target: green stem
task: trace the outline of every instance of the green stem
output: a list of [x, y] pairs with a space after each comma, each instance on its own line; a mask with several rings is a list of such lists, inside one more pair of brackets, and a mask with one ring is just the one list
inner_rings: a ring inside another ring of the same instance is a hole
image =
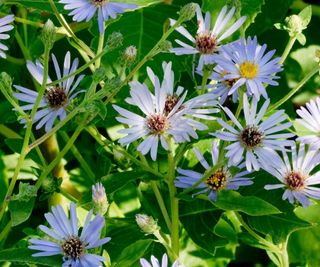
[[79, 45], [82, 49], [86, 51], [86, 52], [89, 56], [93, 57], [95, 56], [91, 49], [85, 43], [79, 39], [77, 37], [72, 30], [66, 21], [63, 16], [58, 10], [53, 0], [48, 0], [51, 7], [60, 24], [65, 28], [67, 32]]
[[84, 127], [83, 123], [82, 125], [81, 123], [76, 129], [72, 136], [71, 137], [68, 141], [63, 149], [58, 154], [55, 158], [46, 168], [40, 176], [37, 181], [35, 185], [37, 189], [39, 189], [43, 181], [51, 172], [60, 161], [63, 157], [71, 148]]
[[0, 124], [0, 134], [6, 137], [6, 138], [15, 139], [22, 139], [22, 137], [17, 133], [3, 124]]
[[159, 206], [163, 216], [166, 224], [170, 232], [172, 231], [172, 227], [169, 215], [167, 210], [163, 199], [159, 189], [156, 181], [150, 181], [151, 187], [155, 195]]
[[[99, 39], [97, 53], [98, 54], [102, 52], [104, 44], [104, 40], [105, 34], [104, 32], [99, 35]], [[101, 58], [100, 58], [96, 61], [95, 66], [95, 67], [97, 70], [100, 66], [101, 62]]]
[[67, 75], [62, 78], [58, 80], [56, 80], [48, 84], [48, 86], [52, 86], [64, 81], [72, 77], [77, 75], [85, 70], [91, 65], [94, 63], [100, 58], [108, 51], [104, 50], [103, 50], [93, 58], [85, 64], [72, 73], [68, 75]]
[[[88, 176], [93, 183], [95, 182], [95, 175], [88, 163], [86, 162], [79, 151], [75, 145], [71, 147], [71, 151], [80, 164], [81, 166]], [[68, 135], [64, 132], [61, 132], [60, 134], [66, 143], [68, 143], [70, 139]]]
[[282, 55], [281, 58], [280, 64], [283, 64], [290, 52], [297, 38], [295, 37], [297, 36], [290, 36], [289, 42], [288, 42]]
[[249, 226], [243, 219], [241, 215], [236, 211], [234, 211], [236, 217], [241, 224], [244, 229], [261, 244], [265, 246], [268, 251], [273, 252], [277, 254], [281, 253], [281, 252], [278, 247], [266, 240], [253, 231]]
[[28, 50], [25, 46], [21, 37], [18, 31], [15, 32], [15, 37], [18, 44], [20, 48], [25, 59], [31, 60], [31, 56]]
[[273, 105], [269, 108], [268, 113], [269, 114], [273, 111], [275, 110], [291, 98], [294, 94], [298, 92], [301, 87], [312, 77], [319, 71], [319, 66], [317, 66], [317, 67], [313, 69], [297, 84], [288, 94]]
[[280, 253], [281, 257], [282, 265], [281, 267], [289, 267], [289, 258], [287, 250], [287, 246], [288, 240], [287, 238], [286, 240], [283, 244], [282, 242], [281, 249], [281, 255]]
[[203, 72], [201, 87], [201, 91], [200, 94], [202, 95], [204, 94], [206, 89], [207, 81], [210, 75], [210, 71], [209, 71], [205, 69]]
[[10, 220], [0, 234], [0, 241], [2, 241], [8, 234], [11, 229], [12, 225], [12, 224], [11, 220]]
[[39, 105], [41, 101], [44, 94], [46, 88], [46, 84], [48, 76], [48, 69], [49, 55], [50, 49], [46, 46], [45, 45], [44, 66], [44, 71], [42, 84], [35, 103], [32, 110], [30, 115], [30, 119], [27, 119], [27, 127], [19, 159], [16, 166], [15, 171], [10, 183], [4, 200], [2, 206], [0, 210], [0, 220], [1, 220], [3, 216], [9, 200], [14, 189], [16, 183], [25, 158], [28, 152], [28, 146], [32, 131], [33, 120]]
[[16, 58], [6, 53], [6, 60], [14, 64], [19, 65], [23, 65], [25, 64], [25, 60], [22, 58]]
[[168, 156], [168, 170], [167, 179], [168, 183], [170, 200], [171, 208], [171, 222], [172, 220], [171, 229], [171, 243], [173, 252], [175, 253], [178, 258], [179, 256], [179, 200], [176, 196], [176, 188], [174, 183], [175, 175], [175, 165], [172, 148], [171, 141], [172, 140], [168, 140], [169, 147]]
[[156, 176], [162, 178], [164, 178], [164, 176], [147, 165], [138, 160], [124, 149], [123, 148], [113, 144], [113, 143], [100, 134], [96, 128], [92, 126], [88, 126], [90, 127], [86, 127], [86, 131], [106, 150], [108, 152], [106, 149], [106, 146], [110, 146], [114, 149], [128, 158], [135, 164], [139, 166], [146, 171], [151, 173]]
[[55, 126], [51, 129], [51, 131], [43, 135], [28, 146], [28, 152], [38, 146], [51, 136], [54, 134], [61, 128], [70, 120], [78, 114], [80, 106], [69, 113], [65, 119], [61, 121]]

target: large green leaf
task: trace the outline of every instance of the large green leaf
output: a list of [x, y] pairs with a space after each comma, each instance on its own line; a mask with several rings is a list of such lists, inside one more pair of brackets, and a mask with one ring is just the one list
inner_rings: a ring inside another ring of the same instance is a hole
[[25, 248], [17, 248], [13, 249], [8, 249], [0, 251], [0, 262], [11, 262], [19, 264], [15, 266], [20, 266], [26, 264], [38, 264], [43, 266], [60, 267], [62, 262], [62, 255], [58, 256], [42, 257], [31, 257], [33, 256], [31, 255], [35, 253], [35, 251]]
[[197, 213], [199, 214], [184, 215], [180, 217], [180, 220], [188, 234], [195, 244], [199, 246], [207, 252], [213, 255], [215, 254], [218, 247], [222, 247], [228, 244], [228, 240], [219, 236], [215, 234], [214, 229], [219, 220], [221, 213], [220, 211], [206, 211], [208, 212]]
[[248, 216], [248, 222], [251, 227], [256, 230], [266, 235], [270, 235], [275, 243], [279, 243], [285, 241], [289, 234], [297, 230], [313, 226], [309, 223], [299, 218], [293, 213], [288, 213], [286, 214], [277, 214], [265, 216], [256, 216], [254, 217]]
[[12, 226], [15, 226], [20, 224], [27, 220], [30, 216], [32, 212], [35, 202], [35, 196], [28, 201], [27, 202], [25, 201], [14, 200], [9, 202], [9, 208], [11, 216]]
[[133, 266], [133, 263], [138, 263], [139, 259], [143, 257], [151, 244], [152, 244], [153, 240], [151, 239], [147, 239], [143, 240], [139, 240], [131, 244], [123, 250], [119, 256], [116, 260], [116, 262], [115, 267], [129, 267]]
[[276, 207], [260, 198], [253, 196], [242, 196], [237, 192], [229, 190], [219, 192], [217, 203], [216, 201], [214, 204], [215, 206], [221, 209], [226, 210], [240, 211], [253, 216], [260, 216], [270, 214], [275, 214], [281, 212]]
[[101, 180], [108, 194], [112, 193], [120, 189], [129, 183], [138, 179], [142, 177], [145, 173], [134, 171], [128, 171], [126, 172], [113, 173], [101, 178]]

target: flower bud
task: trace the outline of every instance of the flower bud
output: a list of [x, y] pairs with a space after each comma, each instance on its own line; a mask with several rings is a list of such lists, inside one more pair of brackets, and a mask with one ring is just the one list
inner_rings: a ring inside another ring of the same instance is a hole
[[106, 74], [106, 71], [104, 67], [101, 67], [96, 70], [95, 71], [93, 74], [93, 80], [97, 83], [98, 83], [104, 79]]
[[96, 184], [92, 186], [92, 194], [93, 210], [95, 214], [99, 214], [103, 216], [107, 211], [108, 209], [109, 204], [107, 198], [104, 186], [100, 183], [96, 183]]
[[305, 28], [306, 30], [306, 26], [305, 26], [301, 17], [297, 15], [292, 15], [288, 17], [285, 20], [286, 25], [288, 29], [289, 29], [292, 34], [297, 34], [301, 33]]
[[54, 25], [52, 21], [49, 19], [44, 25], [42, 32], [41, 39], [44, 45], [46, 46], [51, 50], [53, 46], [56, 39], [56, 30]]
[[136, 59], [137, 53], [137, 49], [136, 47], [132, 45], [132, 46], [127, 47], [124, 52], [123, 55], [123, 60], [126, 65], [130, 65], [134, 63]]
[[0, 75], [0, 84], [1, 90], [4, 90], [9, 93], [10, 97], [12, 94], [12, 79], [10, 75], [5, 72], [2, 72]]
[[179, 19], [183, 21], [188, 21], [192, 19], [194, 17], [196, 10], [197, 5], [194, 3], [189, 3], [182, 7], [180, 11], [180, 17]]
[[154, 218], [145, 214], [137, 214], [136, 217], [136, 222], [142, 231], [147, 234], [152, 234], [156, 232], [160, 229], [158, 225], [156, 220], [152, 219]]
[[169, 52], [170, 50], [171, 48], [172, 50], [172, 43], [169, 41], [166, 40], [164, 41], [159, 44], [159, 48], [161, 52]]
[[109, 52], [119, 47], [120, 46], [122, 46], [123, 39], [123, 35], [119, 32], [113, 32], [107, 39], [106, 45], [105, 49]]

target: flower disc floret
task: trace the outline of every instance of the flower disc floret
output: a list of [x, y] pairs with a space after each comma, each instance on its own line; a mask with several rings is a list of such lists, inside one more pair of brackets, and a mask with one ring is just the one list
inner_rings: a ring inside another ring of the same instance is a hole
[[53, 109], [58, 109], [58, 108], [66, 106], [66, 105], [68, 102], [68, 97], [64, 89], [58, 86], [56, 87], [52, 87], [46, 90], [45, 97], [48, 103], [49, 107], [50, 107]]
[[202, 55], [203, 54], [213, 54], [217, 49], [217, 41], [216, 37], [207, 32], [201, 32], [203, 33], [199, 33], [196, 37], [196, 47]]
[[254, 126], [248, 126], [242, 130], [240, 134], [240, 139], [243, 145], [248, 148], [253, 148], [261, 144], [263, 140], [263, 134], [259, 129], [258, 127]]
[[302, 172], [298, 171], [290, 171], [285, 177], [285, 181], [290, 189], [293, 190], [299, 190], [303, 189], [305, 185], [305, 181], [306, 177], [305, 176]]
[[147, 118], [147, 125], [151, 132], [151, 133], [159, 135], [159, 134], [163, 134], [168, 127], [168, 121], [165, 115], [155, 114]]
[[69, 257], [73, 259], [73, 260], [77, 260], [78, 259], [83, 255], [85, 247], [84, 246], [83, 242], [77, 237], [71, 237], [65, 241], [62, 245], [62, 249], [66, 257]]
[[244, 61], [246, 62], [241, 63], [239, 67], [240, 76], [247, 79], [252, 79], [256, 77], [257, 77], [258, 71], [258, 65], [248, 61]]
[[226, 184], [227, 180], [227, 171], [221, 169], [216, 171], [207, 178], [206, 183], [209, 188], [216, 191], [224, 188]]

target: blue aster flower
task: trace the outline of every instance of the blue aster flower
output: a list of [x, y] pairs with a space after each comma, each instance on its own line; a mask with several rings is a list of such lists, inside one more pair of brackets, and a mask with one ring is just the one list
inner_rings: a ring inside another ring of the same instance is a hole
[[98, 22], [100, 34], [104, 32], [104, 21], [106, 21], [110, 18], [115, 19], [118, 13], [124, 13], [126, 9], [134, 9], [138, 5], [125, 3], [113, 2], [106, 0], [60, 0], [59, 3], [65, 4], [64, 8], [67, 10], [72, 10], [68, 15], [73, 16], [73, 20], [79, 22], [86, 20], [87, 22], [92, 19], [92, 18], [98, 10]]
[[230, 166], [220, 168], [213, 170], [216, 165], [217, 165], [219, 156], [219, 146], [214, 141], [212, 144], [212, 165], [210, 165], [203, 156], [198, 149], [195, 148], [194, 151], [200, 163], [205, 169], [204, 173], [197, 172], [192, 170], [187, 170], [179, 168], [177, 170], [180, 175], [176, 179], [175, 183], [176, 187], [181, 188], [189, 188], [199, 181], [206, 175], [209, 177], [197, 186], [198, 191], [192, 195], [207, 193], [209, 198], [213, 201], [217, 201], [217, 193], [221, 190], [225, 189], [236, 190], [241, 186], [247, 186], [253, 184], [252, 178], [245, 177], [250, 173], [242, 168], [245, 168], [245, 163], [232, 165], [237, 168], [241, 171], [233, 175], [230, 171]]
[[[9, 24], [14, 21], [14, 15], [8, 15], [6, 16], [1, 18], [0, 21], [0, 40], [5, 40], [10, 38], [11, 37], [7, 34], [4, 33], [10, 31], [14, 28], [14, 26]], [[8, 50], [8, 47], [5, 45], [1, 43], [0, 44], [0, 57], [5, 58], [6, 58], [6, 56], [4, 52], [2, 52]]]
[[247, 89], [247, 94], [250, 96], [254, 96], [258, 101], [261, 94], [265, 99], [269, 99], [265, 89], [264, 84], [274, 85], [275, 86], [279, 84], [274, 80], [280, 78], [274, 75], [282, 70], [280, 62], [281, 58], [279, 57], [271, 59], [275, 53], [275, 49], [265, 53], [267, 46], [266, 44], [260, 46], [257, 42], [257, 38], [248, 37], [246, 42], [242, 39], [237, 42], [221, 47], [222, 53], [218, 56], [215, 59], [220, 69], [221, 74], [221, 68], [224, 73], [223, 77], [221, 77], [220, 81], [229, 80], [233, 81], [232, 87], [229, 90], [228, 95], [234, 94], [240, 86], [245, 85]]
[[[33, 124], [37, 123], [36, 128], [37, 130], [45, 126], [45, 131], [47, 132], [51, 130], [54, 123], [57, 118], [59, 118], [61, 122], [67, 115], [67, 109], [73, 99], [80, 93], [84, 92], [84, 90], [76, 90], [79, 84], [85, 75], [79, 75], [76, 80], [74, 75], [54, 86], [48, 86], [44, 95], [38, 107], [39, 109], [35, 114]], [[57, 79], [63, 78], [73, 73], [77, 70], [79, 62], [77, 58], [71, 62], [71, 55], [68, 51], [65, 56], [63, 67], [61, 70], [55, 56], [52, 53], [52, 59], [53, 61]], [[22, 110], [32, 110], [38, 96], [37, 92], [21, 86], [15, 85], [14, 86], [19, 92], [14, 93], [14, 97], [21, 101], [26, 102], [26, 105], [21, 106]], [[44, 68], [38, 59], [35, 64], [29, 60], [27, 63], [27, 67], [30, 73], [39, 84], [41, 85], [43, 81]], [[53, 81], [49, 76], [46, 83], [49, 84]], [[21, 123], [26, 123], [26, 119], [22, 119]]]
[[304, 207], [310, 206], [310, 202], [309, 198], [320, 199], [320, 189], [318, 186], [320, 183], [320, 171], [313, 171], [320, 163], [320, 155], [319, 150], [312, 149], [306, 150], [304, 144], [300, 144], [299, 150], [295, 145], [291, 147], [291, 153], [292, 161], [290, 162], [287, 152], [284, 150], [282, 151], [283, 157], [278, 157], [278, 160], [272, 161], [261, 158], [262, 167], [277, 179], [281, 183], [273, 184], [269, 184], [264, 187], [267, 190], [283, 188], [285, 189], [282, 197], [283, 201], [287, 199], [292, 205], [296, 199]]
[[[142, 258], [140, 260], [141, 267], [169, 267], [168, 263], [168, 259], [167, 254], [163, 254], [161, 265], [158, 259], [152, 255], [151, 258], [151, 263], [149, 263], [146, 259]], [[178, 260], [176, 260], [172, 265], [172, 267], [178, 267], [180, 266], [178, 262]]]
[[93, 210], [89, 211], [84, 224], [81, 234], [79, 234], [78, 221], [76, 211], [76, 207], [74, 203], [70, 203], [70, 220], [67, 216], [60, 205], [52, 208], [52, 212], [46, 213], [45, 216], [51, 228], [43, 225], [38, 226], [44, 233], [48, 235], [51, 241], [44, 239], [31, 239], [28, 241], [32, 244], [27, 248], [31, 249], [41, 251], [32, 255], [34, 257], [44, 257], [62, 254], [63, 256], [63, 262], [62, 266], [66, 267], [70, 266], [75, 267], [96, 267], [101, 266], [106, 259], [105, 258], [95, 254], [89, 253], [89, 250], [100, 246], [108, 242], [111, 238], [107, 237], [100, 240], [100, 234], [104, 224], [104, 219], [102, 216], [98, 215], [91, 221]]

